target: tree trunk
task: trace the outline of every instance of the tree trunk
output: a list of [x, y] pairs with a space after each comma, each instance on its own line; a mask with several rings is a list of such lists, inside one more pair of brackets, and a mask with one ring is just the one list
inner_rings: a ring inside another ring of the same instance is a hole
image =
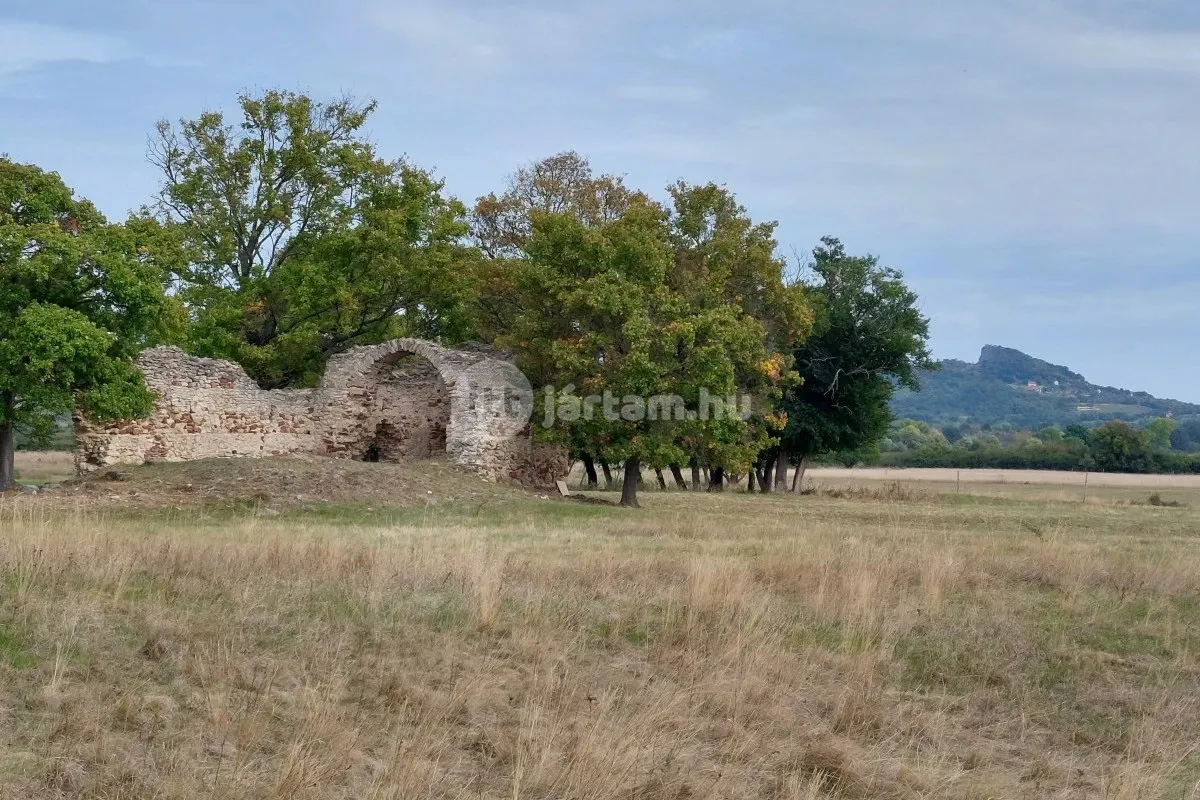
[[752, 466], [747, 476], [747, 493], [754, 493], [756, 484], [756, 471]]
[[694, 459], [690, 462], [691, 484], [691, 490], [697, 492], [701, 490], [700, 469], [696, 461]]
[[714, 467], [710, 470], [709, 491], [714, 492], [720, 492], [724, 490], [724, 467]]
[[761, 493], [771, 493], [773, 485], [773, 473], [775, 464], [775, 460], [768, 460], [764, 466], [758, 472], [759, 485]]
[[787, 479], [787, 474], [789, 463], [787, 452], [781, 447], [777, 455], [775, 474], [775, 489], [780, 492], [786, 492], [788, 488]]
[[655, 471], [658, 484], [660, 491], [668, 491], [667, 484], [663, 473], [661, 467], [655, 467]]
[[611, 491], [614, 487], [614, 480], [609, 466], [607, 462], [603, 460], [600, 461], [603, 474], [604, 474], [606, 482], [606, 489]]
[[6, 392], [0, 398], [0, 410], [3, 414], [4, 422], [0, 424], [0, 492], [15, 487], [15, 466], [14, 462], [15, 440], [13, 417], [14, 413], [15, 398], [13, 394]]
[[587, 453], [583, 453], [581, 457], [585, 471], [588, 489], [596, 489], [598, 486], [598, 478], [593, 458]]
[[638, 508], [637, 492], [641, 467], [639, 459], [635, 458], [626, 459], [624, 470], [621, 497], [619, 505], [623, 507]]
[[791, 492], [795, 493], [801, 493], [803, 488], [803, 477], [808, 467], [810, 459], [809, 455], [805, 454], [800, 459], [795, 468], [795, 475], [793, 479]]
[[686, 491], [687, 486], [679, 465], [677, 464], [671, 464], [670, 469], [677, 489]]

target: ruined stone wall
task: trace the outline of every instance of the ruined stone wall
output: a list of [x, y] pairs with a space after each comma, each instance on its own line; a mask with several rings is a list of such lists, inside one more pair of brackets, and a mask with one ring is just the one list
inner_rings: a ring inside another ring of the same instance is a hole
[[510, 378], [513, 367], [477, 351], [447, 349], [423, 340], [403, 339], [374, 346], [356, 348], [332, 358], [319, 388], [264, 391], [235, 363], [189, 356], [177, 348], [163, 347], [145, 351], [137, 363], [157, 397], [153, 412], [145, 419], [98, 424], [76, 414], [77, 467], [81, 472], [109, 465], [231, 457], [261, 457], [302, 454], [387, 460], [427, 457], [445, 451], [457, 463], [493, 478], [549, 484], [566, 472], [565, 451], [532, 444], [527, 427], [521, 431], [489, 402], [489, 387]]
[[77, 448], [76, 463], [79, 470], [114, 464], [135, 464], [153, 460], [180, 461], [219, 457], [262, 457], [315, 451], [315, 437], [320, 427], [317, 418], [317, 390], [262, 391], [237, 364], [188, 356], [176, 348], [156, 348], [144, 352], [138, 362], [149, 388], [159, 396], [149, 418], [97, 425], [76, 414]]

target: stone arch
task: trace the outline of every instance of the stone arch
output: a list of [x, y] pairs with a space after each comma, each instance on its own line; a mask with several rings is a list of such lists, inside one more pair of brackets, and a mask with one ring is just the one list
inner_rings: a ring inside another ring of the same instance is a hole
[[[401, 457], [426, 457], [443, 451], [459, 462], [478, 445], [472, 438], [478, 435], [470, 424], [463, 424], [471, 412], [465, 373], [487, 358], [486, 354], [462, 350], [451, 350], [421, 339], [399, 339], [376, 345], [355, 348], [331, 358], [319, 389], [333, 404], [342, 403], [357, 417], [358, 423], [330, 432], [335, 439], [328, 445], [329, 453], [354, 458], [373, 455], [385, 460]], [[328, 419], [345, 418], [345, 413], [331, 407]], [[373, 446], [375, 453], [364, 452]]]

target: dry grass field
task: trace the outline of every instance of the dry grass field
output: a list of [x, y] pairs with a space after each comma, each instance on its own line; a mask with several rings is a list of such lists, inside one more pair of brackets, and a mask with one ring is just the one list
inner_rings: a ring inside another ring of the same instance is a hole
[[61, 451], [17, 451], [15, 455], [15, 466], [22, 483], [36, 484], [65, 479], [74, 474], [74, 461], [72, 453]]
[[89, 492], [0, 498], [0, 798], [600, 798], [652, 800], [716, 798], [1200, 798], [1200, 499], [1180, 489], [1180, 508], [1097, 496], [1087, 503], [921, 490], [882, 481], [795, 497], [646, 492], [641, 511], [552, 499], [513, 489], [450, 497], [445, 472], [430, 475], [425, 503], [410, 489], [425, 467], [409, 467], [403, 508], [381, 502], [381, 493], [318, 498], [266, 485], [232, 504], [210, 489], [305, 472], [292, 462], [146, 467], [104, 489], [102, 504]]

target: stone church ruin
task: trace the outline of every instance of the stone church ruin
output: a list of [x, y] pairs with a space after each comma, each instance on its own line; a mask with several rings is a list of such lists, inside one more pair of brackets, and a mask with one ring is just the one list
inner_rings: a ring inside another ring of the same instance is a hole
[[145, 350], [136, 362], [157, 399], [149, 418], [98, 423], [76, 413], [76, 467], [81, 473], [107, 466], [219, 458], [254, 458], [302, 454], [371, 461], [420, 459], [446, 453], [453, 462], [494, 480], [549, 485], [568, 470], [566, 454], [561, 448], [532, 442], [529, 425], [533, 393], [521, 373], [510, 363], [480, 349], [449, 349], [421, 339], [402, 339], [354, 349], [331, 358], [319, 387], [309, 389], [262, 390], [236, 363], [190, 356], [174, 346]]

